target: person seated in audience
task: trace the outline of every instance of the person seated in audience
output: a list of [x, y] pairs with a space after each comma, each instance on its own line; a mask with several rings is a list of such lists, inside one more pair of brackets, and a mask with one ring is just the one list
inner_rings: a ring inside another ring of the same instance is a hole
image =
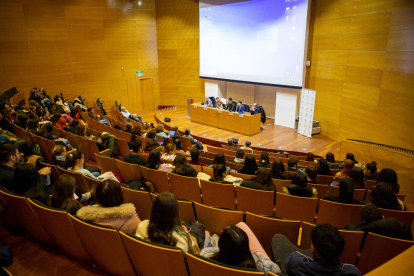
[[403, 222], [399, 221], [392, 217], [384, 218], [380, 210], [375, 205], [369, 204], [362, 207], [361, 212], [361, 223], [357, 226], [350, 224], [345, 225], [344, 229], [349, 230], [364, 231], [366, 234], [370, 232], [376, 234], [393, 238], [400, 239], [412, 240], [412, 234], [409, 227]]
[[243, 168], [242, 168], [237, 172], [240, 173], [250, 175], [255, 175], [256, 172], [258, 168], [254, 155], [247, 155], [245, 158], [245, 162]]
[[62, 145], [55, 145], [55, 146], [51, 153], [52, 159], [51, 164], [59, 167], [65, 169], [67, 169], [66, 165], [66, 161], [67, 151], [66, 147]]
[[306, 156], [306, 157], [305, 161], [312, 162], [314, 162], [315, 158], [314, 160], [314, 156], [312, 152], [308, 152]]
[[261, 154], [258, 164], [258, 168], [259, 167], [271, 168], [272, 164], [271, 166], [269, 159], [269, 155], [268, 152], [264, 151]]
[[256, 171], [255, 176], [254, 176], [249, 180], [244, 180], [239, 186], [244, 187], [252, 189], [268, 191], [276, 191], [276, 189], [273, 183], [271, 175], [270, 170], [267, 169], [263, 167], [261, 167]]
[[55, 127], [60, 128], [58, 129], [66, 130], [68, 127], [67, 121], [66, 118], [65, 118], [61, 116], [58, 121], [55, 125]]
[[298, 248], [297, 245], [292, 243], [288, 238], [281, 234], [276, 234], [273, 238], [271, 244], [274, 260], [280, 266], [282, 273], [292, 276], [301, 276], [310, 275], [317, 276], [321, 275], [344, 276], [361, 276], [361, 273], [354, 265], [341, 263], [339, 259], [344, 249], [345, 244], [345, 240], [342, 234], [334, 227], [329, 224], [319, 224], [314, 227], [311, 232], [311, 249], [306, 250]]
[[14, 174], [15, 168], [20, 162], [20, 153], [17, 146], [12, 144], [5, 144], [0, 146], [0, 186], [4, 187], [8, 190], [12, 192], [14, 191]]
[[205, 97], [204, 105], [208, 107], [214, 107], [212, 100], [208, 97]]
[[[173, 138], [173, 143], [175, 144], [176, 148], [176, 153], [179, 154], [186, 154], [186, 152], [184, 150], [184, 146], [181, 141], [179, 137], [175, 136]], [[195, 146], [194, 148], [196, 148]]]
[[[24, 196], [28, 198], [37, 200], [45, 205], [49, 205], [49, 194], [44, 190], [48, 189], [41, 183], [41, 178], [39, 173], [35, 166], [31, 164], [27, 163], [28, 164], [23, 164], [16, 167], [14, 171], [14, 193], [18, 195]], [[47, 167], [48, 170], [50, 175], [50, 167]]]
[[280, 159], [276, 158], [272, 164], [271, 174], [273, 179], [288, 180], [292, 179], [292, 177], [291, 173], [286, 172], [285, 167], [283, 163]]
[[80, 219], [102, 225], [109, 226], [126, 233], [135, 234], [138, 226], [141, 222], [135, 207], [132, 203], [124, 203], [123, 195], [121, 185], [115, 181], [109, 180], [105, 180], [97, 186], [95, 194], [97, 204], [84, 207], [77, 211], [77, 215]]
[[245, 160], [243, 159], [244, 157], [245, 152], [243, 150], [239, 149], [238, 149], [236, 153], [236, 157], [234, 159], [230, 159], [228, 162], [239, 164], [244, 164]]
[[211, 182], [216, 182], [224, 184], [233, 184], [233, 182], [227, 181], [225, 180], [226, 176], [227, 178], [228, 172], [226, 169], [225, 165], [221, 164], [214, 164], [213, 167], [213, 177], [212, 177], [208, 180]]
[[223, 230], [218, 241], [218, 247], [209, 247], [205, 248], [201, 251], [200, 255], [227, 265], [255, 269], [258, 271], [263, 272], [267, 275], [269, 271], [280, 275], [281, 271], [278, 265], [271, 261], [257, 238], [248, 226], [243, 222], [241, 222], [236, 225], [231, 225]]
[[161, 136], [165, 138], [167, 138], [167, 136], [165, 132], [164, 131], [164, 126], [162, 124], [158, 124], [155, 128], [156, 134], [157, 135]]
[[296, 172], [297, 170], [297, 166], [299, 161], [297, 157], [290, 157], [288, 160], [288, 166], [286, 170], [289, 171]]
[[161, 153], [159, 150], [155, 149], [154, 149], [150, 152], [146, 166], [148, 168], [156, 170], [160, 170], [168, 172], [171, 172], [174, 168], [174, 166], [168, 163], [162, 163], [161, 160]]
[[128, 111], [127, 111], [125, 107], [121, 107], [121, 113], [124, 118], [130, 118], [132, 114]]
[[227, 146], [232, 147], [236, 147], [237, 149], [238, 146], [234, 144], [234, 142], [232, 138], [228, 138], [227, 142], [228, 143], [224, 145]]
[[26, 130], [31, 133], [35, 135], [37, 135], [37, 131], [38, 132], [40, 128], [40, 124], [38, 119], [30, 119], [28, 122], [28, 126]]
[[173, 164], [175, 168], [173, 169], [172, 173], [177, 174], [182, 176], [191, 177], [197, 177], [198, 173], [193, 167], [189, 165], [187, 159], [185, 155], [179, 154], [175, 157]]
[[354, 166], [354, 161], [349, 159], [345, 159], [343, 167], [341, 171], [335, 174], [335, 178], [337, 177], [342, 178], [349, 177], [349, 174], [351, 170]]
[[91, 197], [91, 193], [89, 192], [84, 194], [84, 196], [79, 197], [75, 191], [76, 187], [76, 182], [75, 178], [66, 174], [62, 174], [64, 175], [60, 175], [53, 189], [53, 193], [51, 199], [50, 206], [56, 208], [67, 210], [70, 214], [75, 215], [78, 210], [84, 206], [79, 202], [84, 202], [88, 201]]
[[157, 138], [156, 137], [156, 131], [154, 130], [150, 130], [152, 131], [149, 131], [146, 138], [149, 139], [150, 139], [158, 144], [159, 147], [159, 142]]
[[308, 165], [305, 170], [305, 171], [307, 178], [309, 184], [323, 184], [320, 182], [316, 181], [316, 178], [318, 174], [318, 167], [313, 165]]
[[76, 131], [75, 134], [89, 140], [93, 140], [98, 142], [99, 143], [103, 142], [100, 140], [102, 139], [97, 139], [96, 137], [92, 135], [88, 132], [86, 130], [86, 126], [81, 124], [80, 124], [76, 127]]
[[55, 140], [60, 138], [58, 137], [57, 137], [52, 134], [53, 128], [54, 127], [50, 124], [46, 124], [41, 127], [38, 132], [38, 136], [40, 136], [46, 139], [51, 140]]
[[175, 159], [176, 155], [176, 148], [175, 144], [171, 143], [169, 143], [163, 148], [165, 149], [163, 154], [160, 159], [169, 160], [173, 161]]
[[136, 140], [136, 136], [142, 137], [140, 136], [142, 136], [141, 129], [141, 125], [137, 125], [132, 129], [131, 134], [131, 141], [129, 142], [132, 142]]
[[132, 133], [133, 128], [131, 123], [126, 123], [126, 129], [122, 131], [129, 133]]
[[377, 170], [377, 163], [376, 161], [372, 161], [372, 162], [366, 164], [365, 171], [364, 169], [365, 176], [365, 180], [370, 180], [375, 181], [378, 175]]
[[333, 153], [329, 152], [326, 155], [326, 159], [328, 163], [328, 165], [330, 168], [331, 169], [341, 169], [343, 165], [341, 162], [336, 162], [335, 158]]
[[143, 152], [143, 154], [149, 155], [149, 154], [152, 150], [156, 150], [159, 146], [160, 145], [156, 142], [152, 140], [151, 140], [147, 142]]
[[190, 152], [191, 157], [191, 161], [190, 159], [189, 164], [204, 166], [208, 166], [206, 164], [199, 161], [200, 151], [195, 147], [193, 147]]
[[379, 208], [385, 209], [402, 211], [406, 209], [404, 205], [397, 197], [394, 190], [393, 190], [392, 186], [387, 183], [383, 182], [381, 182], [371, 188], [371, 193], [369, 196], [369, 200], [371, 203]]
[[328, 163], [326, 159], [319, 159], [319, 162], [318, 175], [324, 175], [329, 176], [331, 175], [331, 171], [329, 167]]
[[251, 110], [250, 109], [250, 114], [253, 115], [261, 113], [261, 111], [257, 103], [254, 103]]
[[243, 114], [246, 110], [245, 111], [245, 107], [242, 102], [243, 101], [238, 101], [237, 104], [236, 112], [240, 114]]
[[128, 154], [123, 157], [123, 162], [144, 166], [146, 165], [146, 160], [142, 157], [139, 155], [142, 154], [142, 141], [138, 140], [134, 141], [131, 144], [132, 153]]
[[215, 102], [216, 100], [216, 108], [219, 109], [223, 109], [224, 105], [222, 101], [221, 101], [219, 97], [216, 97]]
[[314, 188], [307, 188], [307, 177], [304, 173], [300, 172], [296, 172], [293, 176], [291, 185], [288, 187], [283, 187], [282, 189], [282, 193], [285, 194], [294, 196], [307, 197], [312, 197], [316, 198], [317, 196], [317, 190]]
[[365, 189], [365, 178], [364, 171], [359, 167], [355, 167], [350, 170], [349, 177], [354, 181], [354, 185], [355, 189]]
[[78, 150], [74, 150], [72, 153], [67, 155], [66, 158], [66, 162], [65, 166], [69, 169], [68, 170], [80, 173], [92, 178], [96, 179], [100, 174], [96, 172], [91, 173], [90, 171], [84, 168], [84, 155]]
[[353, 161], [354, 162], [354, 166], [357, 167], [359, 167], [364, 170], [365, 169], [365, 165], [355, 160], [354, 154], [350, 153], [347, 153], [346, 156], [345, 160], [346, 159], [348, 159]]
[[224, 165], [229, 172], [232, 171], [230, 167], [226, 166], [226, 165], [225, 157], [223, 153], [220, 153], [216, 154], [216, 155], [214, 159], [213, 164], [212, 164], [207, 167], [212, 168], [213, 168], [213, 165], [216, 164], [220, 164]]
[[398, 194], [400, 190], [400, 186], [398, 183], [398, 178], [396, 173], [393, 169], [385, 168], [381, 170], [377, 177], [377, 182], [384, 182], [390, 184], [396, 194]]
[[196, 145], [199, 150], [202, 150], [203, 148], [202, 143], [195, 139], [190, 135], [191, 131], [188, 127], [185, 131], [185, 135], [183, 135], [183, 137], [190, 138], [191, 144], [192, 145]]
[[107, 120], [105, 119], [101, 120], [100, 117], [100, 115], [98, 115], [95, 117], [93, 113], [93, 108], [88, 108], [88, 115], [87, 113], [88, 117], [89, 117], [96, 121], [98, 121], [104, 124], [109, 126], [109, 124]]
[[[69, 127], [65, 129], [67, 130], [65, 131], [72, 133], [72, 134], [76, 134], [78, 135], [80, 134], [77, 134], [77, 129], [80, 124], [80, 121], [76, 119], [72, 120], [69, 124]], [[79, 135], [81, 136], [83, 136], [83, 135]]]
[[253, 153], [253, 149], [250, 148], [251, 144], [251, 141], [250, 140], [246, 140], [245, 145], [246, 146], [240, 148], [245, 150], [249, 149], [251, 152], [252, 155]]
[[178, 128], [177, 126], [173, 126], [170, 131], [170, 132], [174, 132], [174, 134], [172, 135], [167, 135], [168, 138], [177, 137], [181, 136], [180, 131], [179, 133]]
[[329, 195], [324, 198], [325, 200], [346, 204], [356, 204], [354, 205], [365, 204], [363, 203], [362, 203], [357, 200], [353, 199], [354, 193], [354, 183], [352, 179], [347, 177], [344, 177], [339, 183], [339, 196], [329, 196]]
[[188, 232], [187, 228], [182, 225], [179, 212], [177, 199], [173, 193], [162, 192], [154, 201], [152, 208], [150, 220], [144, 220], [139, 224], [136, 232], [136, 236], [151, 242], [165, 244], [165, 245], [174, 246], [181, 249], [185, 253], [189, 252], [190, 253], [199, 254], [199, 248], [196, 240]]
[[235, 112], [236, 110], [236, 106], [237, 106], [236, 102], [233, 102], [232, 98], [229, 98], [227, 104], [224, 109], [229, 111], [230, 112]]

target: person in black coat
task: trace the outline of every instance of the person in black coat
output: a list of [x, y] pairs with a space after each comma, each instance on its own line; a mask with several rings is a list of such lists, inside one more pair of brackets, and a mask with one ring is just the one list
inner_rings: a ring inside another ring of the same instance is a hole
[[271, 167], [273, 166], [270, 163], [269, 159], [269, 155], [268, 152], [264, 151], [261, 154], [261, 155], [260, 159], [258, 163], [258, 167], [272, 168]]
[[228, 102], [224, 109], [230, 111], [230, 112], [234, 112], [236, 111], [237, 103], [232, 100], [232, 98], [230, 98], [229, 97]]
[[270, 171], [263, 167], [260, 167], [256, 172], [255, 176], [254, 176], [249, 180], [245, 180], [239, 185], [242, 187], [259, 190], [268, 191], [276, 191], [276, 189], [273, 183]]
[[340, 195], [338, 196], [327, 196], [323, 199], [327, 200], [340, 203], [347, 204], [354, 204], [358, 205], [362, 204], [362, 203], [354, 199], [353, 200], [354, 190], [354, 183], [352, 179], [350, 178], [344, 178], [340, 181], [339, 185], [339, 189]]
[[328, 163], [326, 159], [320, 159], [319, 162], [319, 166], [318, 173], [316, 174], [321, 175], [325, 175], [330, 176], [331, 174], [331, 173]]
[[247, 155], [245, 159], [245, 162], [243, 168], [242, 168], [237, 172], [239, 173], [251, 175], [254, 175], [258, 168], [255, 157], [252, 155]]
[[136, 140], [131, 143], [131, 148], [133, 152], [124, 156], [123, 158], [123, 162], [144, 166], [146, 165], [146, 160], [138, 154], [141, 154], [142, 152], [142, 141], [140, 140]]
[[175, 167], [175, 169], [171, 172], [182, 176], [191, 177], [197, 177], [198, 173], [193, 167], [189, 165], [187, 159], [185, 155], [181, 154], [177, 154], [174, 160], [173, 164]]

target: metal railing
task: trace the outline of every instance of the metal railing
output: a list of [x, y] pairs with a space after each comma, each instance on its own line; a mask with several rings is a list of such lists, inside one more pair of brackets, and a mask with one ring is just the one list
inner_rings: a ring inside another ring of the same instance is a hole
[[393, 146], [382, 144], [377, 143], [373, 142], [359, 140], [351, 139], [347, 139], [347, 140], [361, 143], [366, 144], [373, 145], [388, 149], [394, 150], [400, 152], [406, 153], [409, 154], [414, 155], [414, 150], [402, 148], [400, 147]]

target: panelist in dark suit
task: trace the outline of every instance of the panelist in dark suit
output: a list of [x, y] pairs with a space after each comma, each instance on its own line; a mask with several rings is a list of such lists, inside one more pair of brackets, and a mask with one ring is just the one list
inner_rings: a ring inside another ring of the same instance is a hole
[[257, 103], [254, 103], [252, 109], [250, 111], [251, 115], [253, 115], [261, 113], [260, 109], [259, 108]]
[[242, 101], [238, 101], [237, 104], [236, 112], [240, 114], [243, 114], [245, 112], [245, 108], [242, 103]]
[[227, 110], [231, 112], [237, 111], [236, 110], [236, 102], [233, 102], [231, 97], [230, 99], [229, 97], [228, 101], [227, 106], [226, 104], [225, 110]]

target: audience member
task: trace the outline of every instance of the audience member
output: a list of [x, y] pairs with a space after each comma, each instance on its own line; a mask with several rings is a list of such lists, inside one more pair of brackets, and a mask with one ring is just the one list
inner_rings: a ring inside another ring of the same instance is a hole
[[124, 125], [126, 125], [126, 129], [122, 131], [129, 133], [132, 133], [133, 127], [131, 123], [129, 122]]
[[253, 153], [253, 149], [250, 148], [251, 144], [251, 141], [250, 140], [246, 140], [245, 145], [244, 147], [241, 147], [241, 149], [248, 150], [252, 151], [251, 152], [252, 155]]
[[216, 154], [216, 155], [214, 159], [213, 164], [212, 164], [207, 167], [212, 168], [213, 168], [213, 165], [216, 164], [220, 164], [224, 165], [229, 172], [232, 171], [230, 167], [226, 166], [226, 165], [225, 157], [223, 153], [220, 153]]
[[236, 112], [240, 114], [242, 114], [246, 111], [244, 106], [242, 102], [243, 101], [238, 101], [237, 104]]
[[72, 153], [66, 156], [66, 163], [65, 165], [68, 169], [69, 170], [83, 174], [87, 176], [96, 179], [98, 175], [101, 175], [96, 172], [91, 173], [90, 171], [84, 168], [84, 155], [78, 150], [72, 152]]
[[206, 166], [206, 164], [199, 161], [200, 151], [195, 147], [193, 147], [190, 152], [191, 157], [191, 161], [190, 159], [189, 164], [197, 165]]
[[142, 136], [141, 129], [141, 125], [137, 124], [139, 125], [137, 125], [132, 129], [131, 134], [131, 138], [130, 142], [132, 142], [136, 140], [136, 136], [140, 136], [140, 137]]
[[[184, 150], [184, 145], [182, 143], [180, 138], [176, 136], [172, 138], [176, 148], [176, 153], [179, 154], [186, 154], [186, 152]], [[194, 148], [196, 148], [195, 146]]]
[[149, 139], [150, 139], [155, 142], [159, 145], [159, 142], [157, 138], [156, 137], [156, 130], [150, 130], [148, 133], [146, 138]]
[[341, 172], [336, 173], [335, 178], [337, 177], [342, 178], [349, 177], [349, 174], [351, 170], [354, 166], [354, 161], [353, 161], [349, 159], [345, 159], [343, 167]]
[[308, 152], [306, 156], [306, 157], [305, 161], [312, 162], [314, 162], [315, 158], [314, 160], [314, 156], [312, 152]]
[[172, 173], [177, 174], [182, 176], [191, 177], [197, 177], [198, 173], [193, 167], [189, 165], [186, 157], [184, 156], [186, 155], [178, 154], [175, 158], [173, 164], [175, 167], [172, 172]]
[[[73, 120], [69, 123], [69, 127], [65, 130], [73, 134], [77, 134], [78, 125], [79, 126], [81, 125], [79, 120], [75, 119]], [[86, 132], [86, 127], [85, 130]]]
[[132, 114], [131, 113], [127, 111], [125, 107], [121, 107], [121, 111], [120, 111], [123, 117], [126, 118], [130, 118]]
[[400, 190], [400, 186], [398, 183], [398, 178], [396, 172], [392, 169], [386, 168], [381, 170], [377, 177], [377, 182], [383, 182], [388, 183], [392, 187], [394, 192], [397, 194], [398, 194]]
[[140, 140], [135, 140], [137, 141], [133, 141], [131, 144], [132, 153], [128, 154], [123, 157], [123, 162], [144, 166], [146, 165], [146, 160], [142, 157], [139, 155], [142, 154], [142, 141]]
[[256, 171], [255, 176], [254, 176], [249, 180], [244, 180], [239, 186], [244, 187], [252, 189], [268, 191], [276, 191], [276, 189], [273, 183], [271, 175], [270, 170], [267, 169], [263, 167], [261, 167]]
[[342, 168], [342, 165], [344, 165], [340, 162], [336, 162], [335, 158], [333, 153], [329, 152], [326, 155], [326, 159], [328, 163], [328, 165], [330, 168], [331, 169], [338, 169]]
[[233, 184], [233, 182], [226, 181], [225, 179], [228, 174], [228, 172], [226, 169], [225, 165], [221, 164], [214, 164], [213, 167], [213, 177], [212, 177], [208, 180], [211, 182], [216, 182], [224, 184]]
[[376, 234], [393, 238], [400, 239], [412, 240], [412, 234], [409, 228], [404, 222], [398, 221], [392, 217], [385, 219], [382, 215], [381, 211], [375, 205], [369, 204], [362, 207], [361, 212], [361, 223], [357, 226], [350, 224], [345, 225], [345, 229], [349, 230], [364, 231], [366, 234], [370, 232]]
[[395, 192], [392, 187], [392, 186], [387, 183], [383, 182], [380, 182], [375, 186], [371, 188], [371, 194], [369, 195], [369, 199], [371, 203], [379, 208], [394, 210], [400, 210], [398, 211], [405, 210], [404, 205], [401, 201], [400, 202], [396, 196]]
[[254, 155], [247, 155], [245, 158], [245, 162], [243, 168], [242, 168], [237, 172], [240, 173], [250, 175], [255, 175], [255, 173], [258, 169], [258, 167]]
[[[75, 193], [76, 182], [75, 178], [66, 174], [62, 174], [64, 175], [60, 175], [56, 183], [55, 183], [51, 200], [50, 206], [56, 208], [67, 210], [70, 214], [75, 215], [78, 210], [82, 208], [82, 204], [77, 200], [76, 200], [74, 196], [79, 197]], [[83, 202], [88, 200], [86, 194]], [[90, 198], [92, 194], [88, 192]]]
[[269, 159], [269, 155], [268, 152], [264, 151], [261, 154], [258, 164], [258, 168], [259, 167], [271, 168], [272, 164], [271, 166]]
[[307, 177], [304, 173], [300, 172], [297, 172], [293, 175], [291, 185], [288, 187], [283, 187], [282, 189], [282, 193], [285, 194], [294, 196], [307, 197], [317, 197], [317, 190], [314, 188], [307, 188]]
[[93, 222], [101, 225], [110, 226], [118, 230], [126, 233], [135, 234], [138, 227], [141, 221], [136, 212], [136, 209], [132, 203], [124, 203], [122, 190], [120, 184], [111, 180], [105, 180], [97, 186], [95, 194], [97, 204], [84, 207], [77, 211], [77, 215], [80, 219]]
[[256, 269], [261, 272], [264, 272], [266, 276], [269, 271], [275, 273], [280, 274], [281, 272], [280, 268], [273, 262], [270, 259], [261, 245], [257, 238], [248, 226], [243, 222], [236, 225], [231, 225], [223, 230], [218, 241], [218, 247], [212, 247], [204, 248], [201, 252], [201, 256], [223, 263], [223, 264], [247, 268]]
[[87, 109], [88, 113], [88, 117], [92, 118], [93, 120], [98, 121], [104, 124], [109, 126], [109, 124], [107, 120], [106, 119], [100, 120], [100, 115], [98, 115], [95, 117], [93, 113], [93, 108], [89, 108]]
[[174, 137], [181, 136], [180, 131], [179, 133], [178, 128], [177, 126], [173, 126], [170, 130], [169, 134], [170, 133], [174, 133], [172, 135], [168, 135], [166, 136], [170, 138]]
[[184, 253], [190, 253], [199, 254], [200, 250], [195, 239], [189, 234], [187, 228], [182, 225], [179, 212], [177, 199], [173, 193], [162, 192], [155, 200], [152, 208], [150, 220], [143, 220], [138, 226], [136, 233], [138, 237], [149, 241], [177, 247], [183, 250]]
[[236, 102], [233, 102], [232, 98], [229, 98], [227, 104], [224, 109], [229, 111], [230, 112], [235, 112], [236, 110], [236, 106], [237, 106]]
[[51, 153], [52, 159], [51, 164], [59, 167], [65, 169], [67, 169], [66, 165], [66, 161], [67, 151], [66, 147], [62, 145], [55, 145], [55, 146]]
[[308, 183], [313, 184], [322, 184], [321, 182], [317, 182], [316, 179], [316, 178], [318, 174], [318, 167], [313, 165], [308, 165], [305, 170], [306, 175], [307, 177]]
[[359, 167], [354, 167], [350, 170], [349, 177], [354, 181], [354, 185], [355, 189], [365, 189], [365, 177], [363, 169], [362, 169]]
[[365, 179], [367, 180], [371, 180], [375, 181], [378, 175], [377, 170], [377, 163], [376, 161], [372, 161], [372, 162], [366, 164], [365, 171]]
[[357, 205], [362, 203], [357, 200], [353, 199], [354, 193], [354, 183], [352, 179], [347, 177], [344, 177], [339, 183], [339, 196], [327, 196], [323, 199], [327, 200], [340, 203], [347, 204], [355, 204]]
[[185, 131], [185, 135], [182, 137], [190, 138], [191, 144], [193, 145], [195, 144], [198, 149], [201, 150], [203, 149], [202, 143], [195, 139], [190, 135], [191, 130], [188, 127]]
[[354, 154], [350, 153], [347, 153], [346, 156], [345, 160], [346, 159], [348, 159], [353, 161], [354, 162], [354, 166], [357, 167], [359, 167], [364, 170], [365, 169], [365, 165], [361, 164], [363, 163], [357, 163], [359, 162], [355, 160]]
[[147, 142], [145, 147], [143, 153], [148, 155], [152, 150], [156, 150], [159, 146], [160, 145], [156, 142], [152, 140], [151, 140]]
[[14, 182], [14, 174], [15, 168], [20, 162], [20, 154], [18, 149], [16, 145], [10, 144], [5, 144], [0, 146], [0, 186], [4, 187], [11, 192], [13, 192], [15, 187]]
[[331, 175], [331, 171], [329, 167], [328, 163], [326, 159], [319, 159], [319, 162], [318, 175], [324, 175], [329, 176]]
[[271, 245], [275, 263], [279, 264], [283, 274], [294, 276], [302, 276], [309, 275], [318, 276], [322, 275], [343, 276], [361, 276], [361, 272], [353, 265], [340, 263], [339, 258], [343, 251], [345, 244], [345, 240], [342, 234], [334, 227], [328, 224], [315, 225], [311, 232], [311, 249], [307, 250], [300, 249], [282, 234], [277, 234], [273, 237]]
[[162, 124], [158, 124], [155, 128], [156, 135], [166, 138], [167, 138], [167, 136], [165, 132], [164, 131], [164, 126]]
[[48, 193], [45, 192], [45, 187], [41, 184], [39, 172], [37, 171], [36, 167], [31, 164], [27, 163], [28, 164], [23, 164], [16, 167], [14, 171], [14, 193], [18, 195], [24, 196], [28, 198], [37, 200], [45, 205], [49, 205], [49, 198]]
[[299, 160], [297, 157], [290, 157], [288, 160], [288, 164], [287, 171], [297, 172], [295, 171], [297, 171], [297, 167]]
[[292, 174], [287, 172], [286, 173], [285, 167], [283, 163], [279, 158], [275, 159], [272, 165], [271, 174], [273, 179], [288, 180], [292, 179]]
[[239, 164], [244, 164], [245, 160], [243, 159], [245, 152], [243, 150], [239, 149], [238, 149], [236, 153], [236, 157], [234, 159], [230, 159], [228, 162]]
[[238, 146], [234, 144], [234, 142], [232, 138], [228, 138], [227, 142], [228, 143], [224, 145], [227, 146], [232, 147], [236, 147], [237, 149]]
[[161, 159], [168, 160], [174, 161], [173, 160], [175, 159], [176, 155], [176, 148], [175, 144], [171, 143], [168, 143], [164, 148], [165, 150], [162, 156], [161, 155]]
[[148, 168], [156, 170], [160, 170], [168, 172], [171, 172], [174, 167], [173, 165], [166, 163], [161, 163], [161, 153], [159, 150], [155, 149], [154, 149], [150, 152], [146, 166]]
[[28, 122], [28, 126], [26, 130], [31, 133], [35, 135], [37, 135], [37, 133], [40, 127], [40, 124], [38, 119], [30, 119]]

